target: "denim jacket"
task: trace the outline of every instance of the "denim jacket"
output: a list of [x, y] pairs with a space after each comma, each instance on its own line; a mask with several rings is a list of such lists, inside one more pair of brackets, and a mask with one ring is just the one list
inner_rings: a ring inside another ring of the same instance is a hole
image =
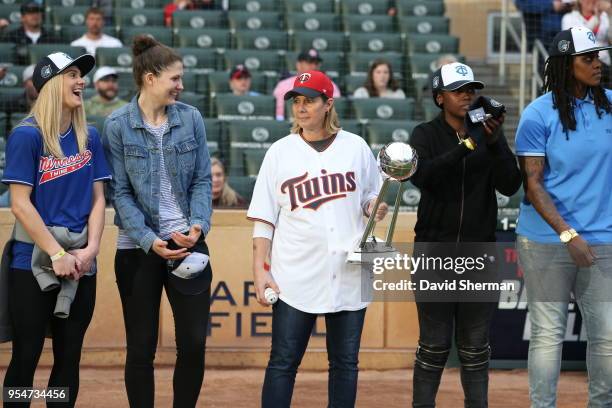
[[137, 94], [130, 103], [115, 111], [104, 121], [103, 142], [105, 153], [113, 175], [111, 186], [111, 197], [116, 212], [115, 224], [122, 229], [147, 253], [159, 232], [159, 207], [160, 185], [159, 166], [160, 156], [164, 158], [166, 167], [177, 202], [190, 225], [199, 224], [202, 228], [202, 233], [205, 237], [209, 230], [212, 207], [210, 159], [207, 144], [203, 118], [196, 108], [179, 102], [167, 106], [168, 128], [163, 137], [163, 156], [153, 135], [146, 130], [137, 101]]

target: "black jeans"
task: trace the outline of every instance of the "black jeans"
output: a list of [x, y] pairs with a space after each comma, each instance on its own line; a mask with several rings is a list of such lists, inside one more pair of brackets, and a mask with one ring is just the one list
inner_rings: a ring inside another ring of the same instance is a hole
[[[300, 311], [279, 300], [273, 307], [272, 340], [271, 352], [265, 376], [262, 393], [262, 408], [281, 408], [290, 407], [296, 374], [307, 346], [318, 315]], [[325, 314], [326, 328], [326, 342], [329, 364], [328, 395], [328, 408], [354, 408], [356, 398], [358, 374], [358, 355], [366, 308], [355, 311], [346, 311]]]
[[[54, 363], [48, 383], [48, 387], [68, 387], [69, 403], [47, 403], [47, 407], [74, 407], [79, 389], [79, 368], [83, 338], [92, 318], [95, 304], [96, 288], [96, 276], [84, 276], [79, 281], [78, 289], [71, 307], [69, 316], [65, 319], [54, 317], [53, 313], [59, 288], [48, 292], [42, 292], [31, 270], [11, 269], [8, 280], [9, 287], [8, 296], [12, 333], [12, 357], [4, 379], [3, 387], [32, 387], [35, 371], [43, 348], [47, 327], [51, 328]], [[12, 403], [4, 402], [2, 407], [29, 407], [30, 403]]]
[[461, 366], [461, 380], [465, 396], [465, 408], [484, 408], [488, 406], [488, 370], [490, 354], [489, 337], [490, 324], [497, 304], [490, 302], [467, 303], [451, 302], [417, 302], [417, 306], [420, 334], [413, 375], [413, 408], [433, 408], [440, 381], [452, 345], [453, 329]]
[[210, 289], [196, 295], [185, 295], [168, 283], [167, 262], [152, 251], [147, 254], [140, 249], [121, 249], [116, 251], [115, 264], [115, 271], [122, 304], [127, 340], [127, 352], [125, 372], [125, 382], [130, 407], [137, 408], [154, 407], [154, 372], [153, 365], [158, 339], [159, 317], [162, 288], [164, 287], [173, 312], [177, 350], [177, 356], [173, 380], [174, 408], [184, 408], [195, 407], [198, 399], [204, 375], [205, 349], [210, 302]]

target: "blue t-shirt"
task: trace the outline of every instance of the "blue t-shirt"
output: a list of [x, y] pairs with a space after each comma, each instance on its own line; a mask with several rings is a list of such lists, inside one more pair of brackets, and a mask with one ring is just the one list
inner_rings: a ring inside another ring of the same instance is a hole
[[[79, 154], [76, 134], [71, 126], [66, 134], [60, 135], [60, 144], [65, 157], [59, 158], [45, 155], [42, 135], [36, 127], [24, 125], [14, 129], [9, 136], [6, 147], [6, 166], [2, 180], [5, 184], [18, 183], [32, 186], [31, 200], [46, 226], [63, 226], [74, 232], [81, 232], [87, 223], [93, 201], [93, 182], [110, 179], [111, 177], [97, 130], [93, 127], [88, 126], [89, 138], [87, 149]], [[34, 245], [16, 241], [13, 247], [11, 268], [31, 270], [31, 258]]]
[[[576, 130], [565, 134], [559, 116], [559, 111], [553, 108], [552, 94], [548, 93], [533, 101], [522, 113], [516, 136], [516, 155], [521, 156], [540, 156], [546, 158], [543, 179], [543, 186], [551, 197], [561, 217], [587, 241], [592, 244], [612, 244], [612, 200], [610, 196], [612, 185], [612, 114], [603, 112], [601, 118], [597, 116], [592, 97], [588, 96], [583, 100], [576, 100], [575, 114], [576, 122]], [[517, 233], [525, 236], [531, 240], [544, 243], [560, 243], [559, 236], [537, 212], [535, 208], [525, 198], [521, 204], [517, 228]], [[612, 91], [606, 90], [607, 99], [612, 100]]]

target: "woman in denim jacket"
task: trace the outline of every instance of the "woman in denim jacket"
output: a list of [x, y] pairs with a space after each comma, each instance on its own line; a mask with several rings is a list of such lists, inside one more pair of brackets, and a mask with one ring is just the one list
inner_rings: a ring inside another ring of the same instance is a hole
[[133, 42], [133, 73], [139, 92], [129, 104], [113, 112], [104, 123], [104, 148], [113, 172], [112, 199], [116, 214], [115, 223], [119, 227], [115, 271], [123, 309], [127, 341], [125, 380], [130, 407], [154, 407], [154, 382], [153, 365], [158, 337], [159, 311], [162, 288], [166, 290], [175, 321], [177, 356], [174, 377], [174, 407], [195, 407], [203, 380], [205, 346], [210, 300], [211, 267], [205, 263], [201, 264], [201, 273], [189, 280], [173, 274], [177, 262], [185, 263], [194, 258], [193, 253], [208, 253], [204, 239], [210, 228], [211, 206], [211, 173], [203, 120], [198, 109], [176, 101], [182, 89], [183, 67], [180, 56], [173, 50], [146, 36], [138, 36]]

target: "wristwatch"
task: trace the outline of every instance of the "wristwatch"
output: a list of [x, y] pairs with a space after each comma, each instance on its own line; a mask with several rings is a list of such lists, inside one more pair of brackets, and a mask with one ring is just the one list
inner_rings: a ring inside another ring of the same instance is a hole
[[563, 231], [559, 236], [560, 239], [562, 243], [569, 243], [571, 240], [579, 235], [575, 230], [576, 229], [568, 229], [570, 230]]

